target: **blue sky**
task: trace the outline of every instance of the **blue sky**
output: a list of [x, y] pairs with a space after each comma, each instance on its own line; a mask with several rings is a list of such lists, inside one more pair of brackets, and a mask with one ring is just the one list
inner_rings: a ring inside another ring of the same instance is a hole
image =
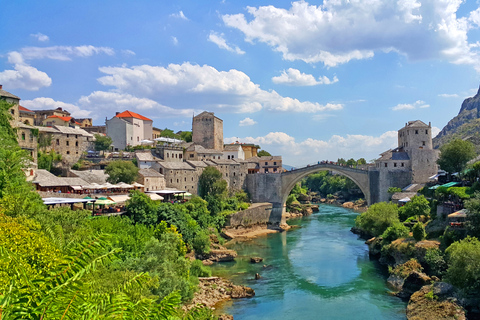
[[92, 117], [95, 124], [102, 124], [117, 111], [131, 110], [153, 119], [156, 127], [191, 131], [191, 116], [204, 110], [212, 111], [223, 120], [225, 141], [254, 142], [275, 155], [282, 155], [286, 164], [299, 165], [341, 157], [374, 159], [380, 153], [396, 145], [396, 131], [408, 121], [419, 119], [440, 129], [457, 114], [464, 99], [475, 94], [480, 84], [479, 28], [480, 14], [479, 3], [474, 0], [395, 0], [255, 1], [110, 1], [3, 1], [0, 13], [0, 82], [4, 89], [21, 97], [23, 106], [32, 109], [65, 108], [77, 117]]

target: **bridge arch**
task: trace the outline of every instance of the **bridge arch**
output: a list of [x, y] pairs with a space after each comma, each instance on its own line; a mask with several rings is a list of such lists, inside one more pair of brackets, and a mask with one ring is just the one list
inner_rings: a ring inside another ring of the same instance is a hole
[[282, 184], [281, 197], [282, 205], [284, 206], [289, 194], [295, 185], [305, 177], [311, 174], [322, 171], [334, 171], [352, 180], [360, 189], [363, 193], [368, 204], [370, 204], [370, 190], [368, 172], [367, 170], [363, 170], [330, 164], [319, 164], [282, 173]]

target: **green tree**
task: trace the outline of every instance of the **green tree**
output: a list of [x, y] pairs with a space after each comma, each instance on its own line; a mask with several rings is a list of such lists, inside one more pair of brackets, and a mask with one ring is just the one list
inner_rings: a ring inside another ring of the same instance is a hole
[[24, 170], [29, 166], [30, 160], [26, 152], [18, 146], [16, 133], [10, 124], [11, 116], [9, 110], [13, 105], [0, 99], [0, 196], [0, 211], [10, 216], [15, 216], [22, 215], [31, 216], [35, 213], [44, 210], [45, 207], [39, 195], [35, 192], [32, 184], [26, 181]]
[[272, 155], [268, 152], [264, 150], [260, 150], [259, 152], [258, 150], [257, 156], [261, 157], [262, 156], [270, 156]]
[[186, 142], [192, 142], [192, 132], [190, 131], [182, 131], [180, 134], [180, 138]]
[[476, 191], [475, 196], [465, 202], [465, 208], [467, 209], [466, 216], [466, 227], [468, 234], [475, 237], [480, 238], [480, 193]]
[[381, 202], [374, 204], [365, 212], [356, 218], [355, 222], [356, 226], [365, 232], [373, 236], [378, 236], [385, 232], [388, 227], [398, 224], [400, 222], [398, 216], [398, 207], [392, 203]]
[[62, 158], [61, 154], [57, 154], [54, 150], [52, 150], [48, 153], [41, 152], [38, 152], [38, 158], [37, 162], [39, 170], [40, 169], [44, 169], [49, 171], [52, 172], [53, 167], [54, 163], [59, 163], [62, 159]]
[[105, 173], [109, 175], [107, 181], [114, 184], [121, 182], [130, 183], [134, 182], [136, 180], [138, 172], [138, 168], [130, 161], [116, 160], [118, 161], [113, 161], [109, 163], [105, 169]]
[[174, 133], [173, 130], [166, 128], [161, 132], [160, 136], [163, 137], [169, 138], [180, 139], [180, 136]]
[[343, 158], [338, 158], [337, 161], [338, 164], [341, 165], [346, 165], [347, 161]]
[[356, 166], [357, 162], [358, 161], [356, 161], [352, 158], [346, 161], [346, 163], [347, 166]]
[[139, 191], [135, 190], [130, 193], [130, 199], [127, 200], [126, 207], [127, 214], [132, 218], [134, 222], [138, 223], [142, 223], [148, 225], [152, 225], [156, 224], [158, 219], [157, 214], [158, 205], [147, 195]]
[[401, 192], [402, 190], [401, 188], [395, 187], [392, 187], [388, 188], [387, 192], [390, 194], [396, 193], [397, 192]]
[[209, 195], [217, 197], [222, 195], [227, 192], [227, 185], [226, 181], [222, 179], [222, 175], [219, 170], [212, 166], [207, 166], [203, 171], [199, 178], [199, 195], [204, 198]]
[[424, 225], [420, 222], [418, 222], [413, 226], [412, 230], [413, 236], [416, 241], [421, 241], [425, 239], [426, 235], [425, 229]]
[[381, 236], [383, 238], [383, 242], [385, 243], [389, 243], [397, 239], [401, 238], [405, 238], [409, 236], [409, 229], [406, 227], [401, 223], [396, 223], [386, 229]]
[[447, 281], [455, 286], [465, 290], [469, 293], [480, 295], [480, 241], [476, 238], [467, 236], [468, 237], [460, 241], [452, 243], [445, 251], [448, 265], [446, 276]]
[[461, 172], [465, 167], [468, 161], [475, 157], [475, 146], [469, 141], [459, 139], [455, 139], [439, 148], [441, 152], [439, 158], [437, 162], [442, 169], [448, 172], [452, 173], [457, 172]]
[[106, 135], [96, 134], [94, 135], [95, 139], [94, 144], [95, 151], [103, 151], [108, 150], [113, 142], [112, 138]]
[[402, 207], [398, 211], [399, 217], [401, 221], [404, 221], [411, 217], [416, 216], [422, 216], [420, 215], [429, 216], [430, 214], [430, 205], [427, 199], [422, 195], [418, 196], [415, 196], [408, 202]]
[[361, 158], [357, 160], [357, 165], [363, 165], [367, 164], [367, 162], [365, 158]]

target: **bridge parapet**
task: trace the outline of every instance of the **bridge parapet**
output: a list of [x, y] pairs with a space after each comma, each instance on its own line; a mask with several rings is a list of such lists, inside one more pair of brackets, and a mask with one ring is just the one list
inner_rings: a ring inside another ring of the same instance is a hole
[[311, 171], [312, 169], [323, 168], [328, 168], [332, 170], [333, 171], [340, 171], [338, 170], [345, 171], [356, 172], [361, 173], [368, 174], [368, 170], [364, 169], [355, 168], [347, 166], [332, 164], [334, 163], [330, 163], [324, 162], [326, 163], [318, 163], [310, 165], [305, 166], [300, 168], [293, 169], [289, 171], [282, 172], [282, 174], [296, 174], [300, 172], [307, 171]]

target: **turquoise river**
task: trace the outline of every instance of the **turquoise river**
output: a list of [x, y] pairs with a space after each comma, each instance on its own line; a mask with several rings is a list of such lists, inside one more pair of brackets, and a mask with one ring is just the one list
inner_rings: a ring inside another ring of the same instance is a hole
[[[223, 305], [221, 311], [233, 315], [235, 320], [274, 319], [406, 319], [405, 312], [406, 304], [399, 299], [388, 294], [385, 275], [377, 262], [369, 260], [367, 245], [350, 231], [357, 213], [350, 210], [330, 205], [320, 205], [320, 212], [304, 218], [288, 221], [300, 227], [286, 232], [268, 235], [249, 241], [235, 243], [228, 246], [239, 253], [235, 262], [212, 265], [213, 274], [231, 279], [236, 283], [252, 287], [257, 295], [253, 298], [230, 301]], [[254, 256], [262, 257], [264, 261], [258, 264], [250, 264], [250, 258]], [[259, 273], [263, 277], [259, 280], [253, 280], [255, 273]]]

